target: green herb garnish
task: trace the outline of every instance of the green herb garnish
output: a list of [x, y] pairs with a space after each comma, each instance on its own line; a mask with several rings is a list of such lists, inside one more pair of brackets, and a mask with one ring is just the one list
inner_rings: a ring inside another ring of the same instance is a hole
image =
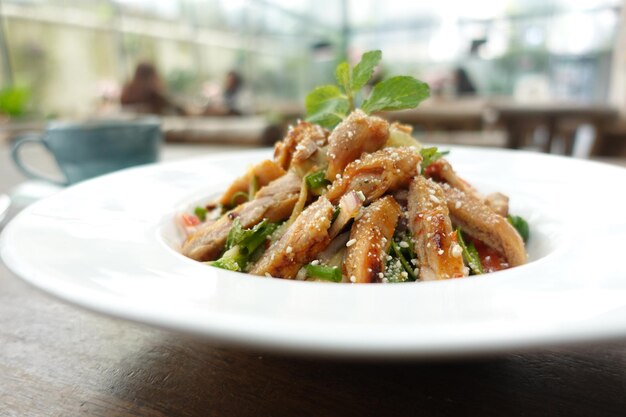
[[519, 216], [507, 215], [507, 219], [511, 225], [515, 228], [522, 238], [525, 244], [528, 241], [530, 232], [529, 231], [529, 226], [527, 222], [523, 218]]
[[478, 253], [472, 241], [468, 246], [464, 241], [460, 227], [456, 230], [458, 242], [462, 249], [463, 258], [470, 268], [473, 273], [477, 275], [479, 274], [483, 274], [483, 270], [481, 261]]
[[403, 268], [407, 273], [411, 281], [415, 281], [416, 277], [414, 271], [405, 257], [399, 245], [394, 241], [392, 241], [391, 246], [392, 251], [396, 258], [400, 261]]
[[422, 148], [420, 151], [422, 158], [422, 164], [421, 162], [422, 169], [422, 175], [425, 169], [432, 163], [446, 155], [449, 154], [449, 151], [439, 151], [437, 147], [431, 147], [427, 148]]
[[315, 172], [306, 176], [305, 179], [308, 189], [319, 194], [319, 191], [329, 185], [330, 181], [325, 178], [326, 174], [324, 170], [319, 171]]
[[317, 265], [308, 264], [304, 266], [308, 277], [312, 277], [334, 282], [341, 282], [342, 278], [341, 271], [336, 266], [331, 266]]
[[[352, 111], [356, 108], [360, 90], [371, 78], [382, 57], [382, 51], [376, 50], [363, 53], [360, 61], [352, 70], [346, 60], [337, 66], [335, 73], [338, 85], [326, 85], [315, 88], [305, 99], [305, 105], [308, 117], [307, 121], [332, 129]], [[429, 85], [409, 76], [395, 76], [379, 83], [374, 86], [370, 95], [360, 106], [365, 113], [413, 108], [430, 96]]]
[[209, 263], [210, 265], [225, 269], [236, 271], [244, 271], [253, 254], [277, 228], [277, 224], [269, 222], [265, 219], [260, 223], [249, 229], [244, 229], [241, 224], [238, 218], [235, 219], [227, 237], [224, 254], [217, 260]]
[[194, 209], [194, 213], [202, 223], [203, 222], [206, 220], [207, 211], [208, 210], [204, 207], [199, 206]]

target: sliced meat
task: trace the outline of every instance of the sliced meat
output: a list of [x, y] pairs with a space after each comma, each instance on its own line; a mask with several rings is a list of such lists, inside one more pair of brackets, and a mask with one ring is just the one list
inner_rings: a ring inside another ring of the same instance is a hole
[[408, 197], [409, 227], [415, 241], [414, 248], [419, 264], [419, 277], [423, 280], [435, 280], [462, 277], [468, 275], [468, 270], [464, 264], [462, 256], [462, 248], [457, 242], [456, 232], [453, 231], [449, 213], [442, 188], [436, 183], [421, 176], [416, 176], [411, 184]]
[[497, 214], [501, 216], [506, 217], [509, 213], [509, 198], [505, 195], [499, 192], [495, 192], [485, 196], [484, 203]]
[[401, 209], [398, 203], [390, 195], [377, 200], [363, 210], [363, 214], [352, 226], [343, 265], [343, 275], [348, 278], [350, 282], [365, 283], [380, 281], [385, 266], [386, 256], [390, 246]]
[[223, 251], [227, 236], [235, 218], [239, 218], [243, 228], [250, 228], [265, 218], [272, 222], [280, 221], [289, 217], [299, 196], [301, 179], [293, 173], [287, 173], [261, 189], [256, 195], [254, 200], [247, 202], [228, 212], [215, 222], [202, 227], [188, 238], [183, 245], [182, 254], [198, 261], [207, 261], [216, 259]]
[[328, 132], [318, 125], [307, 122], [301, 121], [294, 126], [290, 128], [286, 136], [283, 140], [276, 143], [274, 149], [274, 159], [285, 171], [290, 167], [294, 154], [297, 150], [298, 145], [302, 142], [309, 141], [321, 146], [325, 145], [327, 141]]
[[331, 203], [325, 197], [321, 197], [302, 212], [281, 238], [272, 245], [257, 262], [249, 272], [256, 275], [268, 275], [275, 277], [293, 279], [301, 267], [315, 259], [319, 252], [325, 249], [330, 242], [328, 230], [332, 221], [334, 209]]
[[263, 187], [272, 181], [284, 175], [286, 171], [282, 167], [272, 160], [265, 160], [253, 166], [242, 176], [235, 180], [218, 200], [219, 203], [225, 206], [231, 206], [233, 202], [233, 197], [239, 192], [248, 192], [250, 184], [256, 176], [258, 183], [258, 188]]
[[431, 163], [424, 171], [425, 176], [432, 179], [437, 182], [441, 182], [446, 183], [467, 193], [470, 193], [475, 196], [478, 196], [476, 190], [467, 182], [458, 176], [450, 164], [446, 159], [442, 158]]
[[333, 130], [328, 140], [328, 151], [329, 164], [326, 176], [330, 181], [334, 180], [337, 174], [341, 174], [346, 166], [366, 152], [370, 153], [380, 149], [386, 141], [389, 135], [389, 125], [387, 121], [378, 117], [366, 115], [362, 110], [355, 110]]
[[402, 147], [400, 148], [386, 148], [370, 154], [366, 154], [360, 159], [355, 160], [347, 166], [341, 177], [333, 182], [326, 196], [331, 202], [336, 203], [342, 195], [350, 191], [360, 191], [364, 194], [366, 203], [372, 202], [388, 191], [394, 191], [398, 189], [408, 187], [411, 180], [418, 172], [418, 165], [423, 158], [415, 148]]
[[444, 184], [443, 189], [453, 224], [460, 226], [463, 232], [491, 247], [503, 255], [512, 267], [526, 263], [527, 257], [523, 241], [513, 226], [503, 217], [497, 214], [487, 206], [479, 199], [470, 194]]

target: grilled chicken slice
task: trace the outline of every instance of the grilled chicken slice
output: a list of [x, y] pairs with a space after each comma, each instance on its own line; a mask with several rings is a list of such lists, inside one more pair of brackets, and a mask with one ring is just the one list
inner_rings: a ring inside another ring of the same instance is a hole
[[352, 282], [359, 283], [367, 283], [380, 281], [385, 267], [386, 255], [390, 246], [401, 209], [399, 205], [392, 196], [387, 196], [377, 200], [363, 210], [363, 215], [352, 225], [347, 249], [343, 264], [343, 275]]
[[388, 191], [394, 191], [408, 186], [411, 180], [418, 172], [418, 165], [423, 158], [415, 148], [403, 147], [401, 148], [386, 148], [370, 154], [364, 154], [363, 159], [358, 159], [349, 164], [344, 171], [342, 176], [333, 182], [326, 196], [331, 202], [336, 203], [342, 195], [350, 191], [361, 191], [365, 197], [365, 203], [370, 203], [378, 198]]
[[293, 279], [301, 267], [315, 259], [319, 252], [326, 248], [330, 242], [328, 230], [332, 221], [334, 209], [331, 203], [325, 197], [321, 197], [302, 212], [281, 238], [268, 249], [249, 272], [256, 275], [265, 275]]
[[218, 200], [219, 203], [225, 206], [229, 206], [233, 205], [233, 197], [239, 192], [248, 192], [250, 184], [256, 176], [258, 183], [258, 187], [263, 187], [272, 181], [284, 175], [286, 171], [282, 167], [272, 160], [265, 160], [253, 166], [242, 176], [235, 180]]
[[467, 182], [458, 176], [450, 164], [446, 159], [441, 158], [433, 162], [427, 167], [425, 168], [424, 173], [427, 178], [432, 178], [434, 181], [446, 183], [453, 187], [478, 197], [477, 191]]
[[198, 261], [207, 261], [217, 259], [224, 248], [227, 236], [235, 218], [239, 218], [242, 226], [248, 228], [258, 223], [265, 217], [272, 222], [280, 221], [289, 217], [298, 198], [301, 185], [301, 179], [294, 173], [287, 173], [264, 187], [256, 194], [255, 199], [241, 205], [227, 213], [215, 222], [204, 226], [188, 238], [183, 245], [182, 254]]
[[485, 205], [487, 206], [498, 215], [505, 217], [509, 214], [509, 198], [505, 195], [499, 192], [495, 192], [486, 196], [484, 200]]
[[493, 248], [504, 256], [511, 267], [518, 266], [526, 263], [527, 257], [522, 239], [513, 226], [503, 217], [497, 214], [477, 198], [456, 188], [443, 184], [443, 189], [453, 224], [461, 227], [463, 232]]
[[327, 142], [328, 131], [318, 125], [302, 121], [290, 128], [286, 136], [282, 141], [278, 141], [275, 145], [274, 150], [274, 159], [283, 169], [287, 170], [291, 165], [294, 154], [298, 149], [300, 144], [304, 142], [310, 142], [314, 143], [318, 146], [324, 146]]
[[416, 176], [410, 186], [408, 199], [409, 221], [409, 227], [415, 241], [414, 247], [419, 263], [419, 277], [423, 280], [433, 280], [463, 277], [468, 275], [468, 269], [464, 266], [461, 247], [457, 242], [456, 232], [453, 231], [443, 191], [438, 184], [421, 176]]
[[378, 117], [366, 115], [362, 110], [355, 110], [333, 130], [328, 140], [329, 145], [328, 150], [329, 166], [326, 174], [326, 178], [331, 181], [335, 180], [337, 174], [341, 174], [346, 166], [353, 161], [358, 158], [365, 152], [370, 153], [379, 150], [386, 141], [389, 135], [389, 125], [387, 121]]

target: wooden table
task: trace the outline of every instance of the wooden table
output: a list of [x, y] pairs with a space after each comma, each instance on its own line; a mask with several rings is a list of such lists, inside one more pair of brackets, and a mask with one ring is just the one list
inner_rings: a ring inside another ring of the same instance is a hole
[[[94, 314], [58, 301], [25, 284], [0, 264], [0, 416], [302, 416], [443, 416], [458, 415], [509, 416], [624, 416], [626, 408], [626, 341], [580, 346], [558, 347], [523, 353], [510, 353], [488, 357], [423, 363], [417, 362], [388, 363], [293, 357], [260, 351], [219, 346], [201, 339]], [[22, 179], [8, 162], [7, 149], [0, 150], [0, 192], [6, 191]], [[223, 150], [204, 147], [167, 146], [166, 159]]]
[[531, 103], [516, 102], [506, 98], [478, 98], [451, 99], [431, 98], [415, 109], [386, 113], [385, 117], [418, 127], [426, 132], [443, 131], [479, 131], [487, 129], [501, 128], [505, 130], [507, 135], [507, 148], [518, 149], [524, 145], [524, 139], [539, 126], [545, 126], [547, 139], [543, 147], [544, 152], [550, 152], [554, 140], [560, 136], [565, 142], [565, 154], [572, 155], [576, 130], [582, 124], [590, 124], [594, 127], [596, 134], [594, 149], [599, 147], [605, 126], [617, 118], [618, 113], [616, 109], [607, 105], [565, 102]]
[[530, 127], [541, 125], [545, 126], [547, 131], [547, 140], [544, 146], [544, 151], [549, 152], [556, 137], [560, 134], [565, 142], [565, 154], [571, 156], [574, 144], [575, 129], [582, 124], [590, 124], [594, 127], [596, 138], [595, 148], [602, 139], [602, 132], [605, 125], [615, 119], [619, 113], [612, 106], [596, 104], [584, 104], [564, 102], [546, 103], [534, 103], [496, 102], [490, 105], [490, 112], [494, 114], [495, 123], [504, 127], [508, 133], [508, 147], [512, 149], [519, 149], [523, 144], [524, 136]]

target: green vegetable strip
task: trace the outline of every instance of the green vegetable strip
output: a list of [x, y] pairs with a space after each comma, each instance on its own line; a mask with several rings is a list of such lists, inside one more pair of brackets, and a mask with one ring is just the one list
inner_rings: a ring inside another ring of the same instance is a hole
[[325, 177], [325, 171], [321, 170], [306, 176], [305, 179], [307, 186], [310, 190], [316, 190], [326, 186], [331, 183]]
[[511, 225], [515, 228], [522, 238], [525, 244], [528, 241], [530, 233], [529, 230], [529, 226], [527, 222], [521, 216], [517, 216], [507, 215], [507, 219]]
[[227, 270], [240, 272], [241, 268], [239, 264], [235, 259], [231, 258], [224, 257], [212, 262], [209, 262], [208, 264], [215, 267]]
[[414, 272], [409, 263], [406, 259], [402, 253], [400, 248], [396, 242], [392, 240], [391, 247], [394, 254], [400, 261], [404, 269], [407, 273], [412, 281], [416, 281], [416, 277]]
[[333, 212], [332, 221], [333, 223], [336, 220], [339, 215], [341, 211], [341, 207], [337, 206], [334, 210]]
[[304, 266], [308, 277], [317, 278], [334, 282], [341, 282], [342, 278], [341, 271], [336, 267], [327, 266], [319, 265], [314, 265], [308, 264]]
[[199, 220], [203, 222], [206, 220], [207, 210], [206, 208], [198, 206], [198, 207], [195, 208], [194, 213], [197, 216]]
[[249, 231], [249, 235], [244, 238], [239, 244], [239, 246], [246, 249], [248, 254], [252, 254], [267, 238], [270, 235], [277, 229], [278, 225], [274, 223], [270, 223], [265, 220], [258, 224], [253, 228]]
[[241, 197], [245, 198], [245, 200], [246, 202], [250, 200], [249, 194], [245, 192], [241, 191], [237, 192], [232, 196], [232, 197], [230, 201], [230, 206], [233, 207], [237, 205], [236, 203], [238, 198]]
[[234, 271], [244, 271], [253, 253], [264, 243], [268, 236], [275, 231], [278, 225], [264, 220], [250, 229], [244, 229], [241, 225], [239, 219], [235, 219], [227, 237], [225, 251], [221, 258], [215, 261], [209, 263], [210, 265]]
[[474, 274], [483, 274], [482, 264], [478, 253], [473, 243], [466, 245], [462, 236], [461, 229], [457, 228], [457, 234], [458, 242], [461, 247], [463, 251], [463, 257], [465, 261], [468, 265]]
[[249, 199], [253, 199], [255, 196], [259, 188], [259, 180], [257, 176], [252, 176], [251, 181], [250, 179], [248, 194]]

